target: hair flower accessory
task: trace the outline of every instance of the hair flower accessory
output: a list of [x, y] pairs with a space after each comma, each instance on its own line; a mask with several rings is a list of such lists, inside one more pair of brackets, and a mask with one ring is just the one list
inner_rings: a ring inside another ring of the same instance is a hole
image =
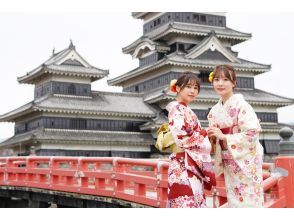
[[210, 81], [208, 82], [212, 82], [214, 77], [214, 72], [212, 72], [214, 71], [210, 72], [208, 80]]
[[170, 85], [170, 91], [176, 93], [177, 92], [176, 89], [176, 84], [177, 80], [176, 79], [172, 79], [174, 80], [171, 80]]

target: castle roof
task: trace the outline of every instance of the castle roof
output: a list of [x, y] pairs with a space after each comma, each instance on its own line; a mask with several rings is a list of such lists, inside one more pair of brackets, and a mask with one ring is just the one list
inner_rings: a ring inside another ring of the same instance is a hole
[[170, 47], [166, 44], [165, 43], [151, 40], [147, 37], [145, 36], [140, 37], [135, 43], [122, 49], [123, 53], [128, 54], [132, 54], [133, 58], [137, 57], [136, 51], [140, 50], [141, 49], [145, 49], [146, 47], [151, 51], [155, 50], [159, 52], [166, 52], [170, 50]]
[[35, 84], [41, 76], [48, 75], [58, 75], [75, 76], [80, 77], [89, 78], [93, 81], [100, 79], [108, 75], [110, 71], [106, 70], [100, 69], [91, 65], [76, 51], [75, 46], [71, 43], [69, 47], [57, 53], [53, 53], [51, 57], [42, 64], [26, 74], [22, 76], [17, 78], [19, 83]]
[[63, 95], [49, 95], [44, 98], [36, 100], [18, 108], [12, 111], [0, 116], [0, 122], [8, 121], [13, 122], [19, 117], [35, 111], [57, 113], [77, 114], [84, 115], [102, 116], [109, 117], [113, 116], [122, 117], [151, 118], [156, 116], [155, 109], [154, 109], [143, 101], [143, 94], [131, 93], [98, 92], [92, 91], [92, 97], [86, 97]]
[[[281, 107], [290, 105], [294, 103], [294, 99], [286, 98], [257, 89], [252, 89], [254, 90], [236, 88], [234, 93], [239, 93], [243, 95], [245, 100], [249, 102], [250, 104], [255, 105], [263, 105]], [[150, 104], [153, 104], [163, 100], [175, 100], [175, 94], [169, 91], [169, 86], [165, 86], [165, 88], [160, 88], [146, 94], [144, 98], [144, 101]], [[216, 104], [220, 97], [214, 91], [211, 86], [202, 86], [199, 94], [197, 97], [196, 102], [207, 103], [211, 105]]]
[[140, 44], [147, 38], [153, 41], [159, 40], [164, 37], [168, 35], [174, 34], [176, 35], [180, 34], [184, 35], [195, 36], [205, 37], [209, 35], [211, 31], [215, 31], [217, 38], [231, 40], [232, 45], [248, 40], [253, 36], [249, 33], [240, 32], [233, 29], [227, 27], [209, 26], [202, 25], [189, 23], [176, 22], [172, 22], [161, 26], [147, 33], [129, 45], [123, 48], [123, 52], [126, 53], [136, 47]]
[[[228, 64], [233, 66], [236, 71], [246, 71], [251, 72], [255, 74], [258, 74], [266, 72], [270, 70], [271, 66], [254, 62], [239, 58], [237, 58], [238, 62], [233, 62], [229, 60], [225, 59], [211, 59], [204, 54], [202, 57], [195, 58], [191, 58], [187, 57], [185, 53], [176, 53], [176, 52], [166, 56], [162, 59], [154, 63], [145, 66], [140, 68], [140, 67], [134, 69], [126, 73], [115, 78], [111, 79], [107, 81], [109, 85], [122, 86], [124, 81], [131, 79], [131, 78], [139, 76], [151, 71], [168, 65], [172, 66], [191, 67], [201, 69], [213, 70], [216, 65], [223, 64]], [[215, 51], [211, 53], [218, 53]]]
[[86, 144], [107, 144], [108, 146], [117, 145], [140, 146], [148, 146], [154, 143], [154, 139], [150, 133], [136, 132], [107, 131], [72, 130], [60, 129], [56, 129], [41, 128], [17, 135], [16, 135], [0, 143], [0, 147], [5, 146], [18, 146], [20, 142], [21, 144], [31, 143], [34, 141], [38, 141], [42, 143], [58, 143], [62, 144], [67, 143], [72, 143], [79, 144], [77, 143]]

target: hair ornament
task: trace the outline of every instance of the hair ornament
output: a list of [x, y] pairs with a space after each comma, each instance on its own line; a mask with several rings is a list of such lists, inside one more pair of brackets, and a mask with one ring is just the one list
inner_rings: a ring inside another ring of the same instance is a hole
[[212, 83], [214, 76], [214, 72], [212, 72], [214, 71], [210, 72], [208, 80], [210, 80], [208, 81]]
[[173, 79], [172, 81], [171, 79], [170, 86], [170, 91], [176, 93], [177, 91], [176, 92], [176, 87], [177, 79]]

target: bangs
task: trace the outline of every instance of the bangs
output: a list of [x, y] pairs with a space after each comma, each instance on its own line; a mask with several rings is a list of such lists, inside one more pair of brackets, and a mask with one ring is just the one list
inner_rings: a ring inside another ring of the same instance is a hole
[[196, 85], [198, 88], [198, 83], [196, 78], [194, 79], [189, 79], [189, 82], [188, 80], [187, 85], [192, 85], [192, 86]]
[[220, 65], [215, 68], [213, 79], [214, 78], [226, 78], [230, 80], [231, 82], [236, 83], [236, 75], [234, 70], [231, 66], [227, 65]]
[[214, 78], [226, 78], [231, 79], [230, 75], [228, 71], [217, 71], [214, 76]]
[[176, 85], [180, 87], [182, 89], [188, 85], [188, 84], [191, 85], [196, 85], [199, 93], [200, 91], [200, 82], [196, 74], [189, 72], [185, 72], [181, 74], [177, 81]]

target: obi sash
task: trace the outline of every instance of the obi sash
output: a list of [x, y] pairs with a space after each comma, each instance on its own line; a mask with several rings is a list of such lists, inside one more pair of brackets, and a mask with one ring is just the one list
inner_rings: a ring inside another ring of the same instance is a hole
[[[222, 150], [221, 155], [222, 159], [233, 159], [231, 153], [230, 155], [229, 151], [225, 150]], [[232, 129], [232, 127], [228, 127], [220, 129], [221, 130], [223, 134], [233, 134]], [[220, 144], [222, 149], [224, 148], [224, 144], [222, 140], [219, 140], [219, 144]]]
[[[227, 128], [223, 128], [219, 129], [221, 130], [223, 134], [232, 134], [232, 127], [225, 127]], [[222, 140], [219, 140], [220, 146], [221, 144], [222, 150], [224, 148], [224, 144]]]

